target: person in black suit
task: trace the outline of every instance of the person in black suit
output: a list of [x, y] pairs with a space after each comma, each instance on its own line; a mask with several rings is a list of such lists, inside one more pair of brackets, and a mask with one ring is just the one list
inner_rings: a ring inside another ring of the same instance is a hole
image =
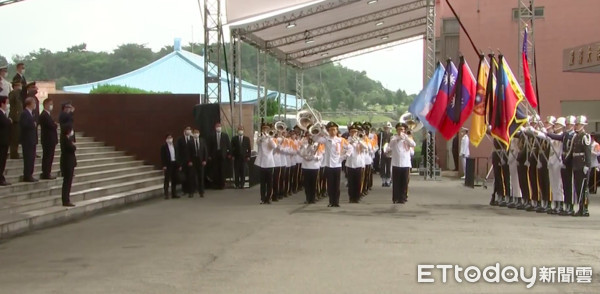
[[190, 146], [190, 153], [193, 166], [192, 171], [193, 175], [191, 179], [191, 192], [189, 196], [190, 198], [193, 197], [193, 193], [198, 192], [201, 198], [204, 197], [204, 177], [205, 173], [204, 170], [207, 163], [208, 157], [208, 149], [205, 140], [202, 138], [200, 138], [200, 131], [196, 129], [193, 132], [193, 134]]
[[43, 101], [44, 111], [40, 114], [39, 123], [41, 130], [41, 142], [43, 151], [42, 164], [42, 172], [40, 179], [52, 180], [56, 178], [51, 175], [52, 164], [54, 158], [56, 145], [58, 144], [57, 125], [53, 120], [50, 114], [53, 109], [53, 102], [51, 98], [48, 98]]
[[251, 155], [251, 149], [250, 140], [248, 136], [244, 136], [244, 129], [242, 125], [238, 126], [237, 135], [232, 138], [231, 143], [231, 154], [234, 159], [234, 171], [235, 187], [239, 189], [243, 189], [245, 184], [245, 170], [247, 163], [250, 159]]
[[182, 186], [182, 190], [184, 194], [191, 194], [192, 189], [191, 184], [192, 174], [192, 169], [193, 165], [191, 160], [190, 151], [190, 146], [192, 139], [192, 134], [191, 127], [187, 126], [184, 130], [184, 136], [180, 137], [177, 141], [176, 146], [176, 150], [178, 157], [178, 163], [182, 170], [184, 175], [184, 177], [181, 182]]
[[74, 175], [74, 170], [77, 165], [77, 161], [75, 153], [76, 149], [76, 146], [73, 140], [74, 133], [71, 127], [67, 127], [61, 130], [60, 145], [61, 150], [60, 165], [61, 173], [63, 177], [62, 192], [62, 205], [67, 207], [71, 207], [75, 206], [70, 200], [70, 193], [73, 179]]
[[21, 62], [16, 64], [16, 72], [17, 72], [13, 78], [13, 83], [17, 83], [17, 82], [21, 84], [22, 98], [26, 97], [27, 92], [26, 87], [27, 87], [27, 83], [26, 79], [24, 75], [25, 71], [25, 67], [24, 63]]
[[38, 180], [33, 177], [34, 163], [36, 155], [36, 146], [38, 141], [37, 134], [37, 124], [33, 114], [36, 107], [35, 100], [32, 96], [25, 100], [25, 109], [21, 115], [20, 120], [20, 128], [21, 134], [20, 138], [21, 142], [24, 165], [23, 181], [28, 182], [37, 182]]
[[6, 182], [4, 175], [10, 142], [10, 137], [12, 122], [8, 115], [9, 110], [8, 97], [0, 97], [0, 186], [6, 186], [11, 184]]
[[39, 117], [40, 113], [39, 108], [40, 107], [39, 100], [37, 97], [38, 89], [36, 85], [36, 82], [32, 82], [28, 84], [27, 85], [27, 89], [26, 96], [23, 97], [30, 97], [34, 99], [35, 103], [35, 107], [32, 113], [33, 113], [34, 118], [36, 123], [39, 121]]
[[222, 132], [220, 121], [215, 124], [215, 135], [211, 137], [211, 140], [209, 145], [210, 151], [210, 155], [209, 160], [212, 160], [211, 164], [213, 169], [212, 177], [213, 181], [213, 187], [216, 189], [224, 189], [225, 185], [224, 166], [228, 161], [230, 157], [230, 141], [227, 134]]
[[[59, 123], [62, 129], [63, 127], [70, 126], [74, 131], [74, 120], [73, 116], [74, 114], [75, 108], [72, 104], [71, 101], [66, 101], [61, 104], [62, 107], [61, 112], [59, 115]], [[76, 136], [73, 136], [73, 139], [75, 143], [76, 141]]]
[[177, 175], [181, 168], [178, 164], [178, 156], [177, 149], [173, 143], [173, 138], [171, 134], [167, 134], [165, 139], [165, 143], [161, 147], [161, 155], [162, 169], [164, 173], [164, 193], [165, 199], [169, 199], [169, 195], [168, 192], [170, 183], [171, 189], [171, 194], [172, 198], [179, 198], [176, 191], [177, 179]]

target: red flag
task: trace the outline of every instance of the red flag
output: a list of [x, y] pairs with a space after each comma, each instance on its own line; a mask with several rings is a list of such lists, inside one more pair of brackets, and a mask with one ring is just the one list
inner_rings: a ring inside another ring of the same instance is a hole
[[442, 125], [444, 122], [444, 118], [449, 101], [453, 100], [453, 95], [454, 95], [457, 77], [458, 72], [457, 69], [452, 61], [448, 60], [448, 64], [439, 89], [437, 94], [432, 101], [433, 106], [427, 115], [426, 118], [430, 125], [439, 131], [441, 130]]
[[525, 28], [523, 43], [522, 54], [523, 64], [524, 78], [525, 96], [533, 108], [537, 108], [537, 99], [535, 91], [532, 84], [531, 79], [528, 61], [527, 50], [527, 28]]
[[526, 119], [525, 115], [518, 109], [518, 105], [523, 101], [524, 95], [505, 59], [500, 55], [499, 66], [497, 74], [497, 83], [495, 100], [491, 123], [492, 128], [491, 132], [493, 137], [497, 138], [501, 142], [508, 148], [512, 138], [520, 127], [525, 123]]
[[463, 57], [461, 57], [458, 69], [458, 76], [453, 97], [449, 101], [440, 131], [443, 137], [447, 140], [451, 139], [456, 134], [457, 134], [461, 127], [471, 114], [474, 106], [476, 91], [476, 81], [471, 71]]

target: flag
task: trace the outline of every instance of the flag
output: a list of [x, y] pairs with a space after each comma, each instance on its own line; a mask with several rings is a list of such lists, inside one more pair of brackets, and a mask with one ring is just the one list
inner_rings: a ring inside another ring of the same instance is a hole
[[494, 105], [496, 93], [496, 85], [497, 79], [496, 81], [497, 74], [498, 64], [494, 54], [489, 54], [488, 56], [490, 60], [490, 73], [486, 85], [485, 108], [485, 113], [486, 125], [491, 126], [492, 124], [492, 115], [494, 112]]
[[490, 76], [490, 66], [484, 55], [480, 55], [480, 60], [478, 72], [476, 96], [474, 104], [473, 115], [471, 122], [471, 126], [469, 135], [471, 144], [477, 147], [485, 136], [487, 130], [485, 117], [486, 113], [485, 103], [486, 95], [486, 90], [489, 74]]
[[452, 98], [448, 100], [445, 115], [442, 121], [440, 132], [445, 139], [448, 140], [452, 138], [459, 130], [470, 115], [473, 110], [476, 92], [476, 81], [465, 59], [461, 55], [459, 64], [457, 78], [454, 95], [451, 95]]
[[522, 90], [519, 85], [506, 60], [501, 54], [499, 57], [499, 65], [497, 73], [497, 83], [495, 100], [491, 123], [492, 128], [491, 132], [493, 137], [499, 140], [507, 148], [516, 132], [527, 120], [523, 112], [518, 108], [520, 103], [524, 101], [524, 95]]
[[448, 60], [448, 64], [445, 71], [442, 81], [436, 96], [432, 100], [432, 106], [430, 111], [426, 116], [427, 120], [432, 127], [438, 130], [440, 130], [443, 123], [446, 110], [448, 103], [453, 97], [454, 92], [458, 73], [457, 69], [452, 61]]
[[523, 41], [522, 55], [523, 63], [524, 85], [525, 89], [525, 96], [529, 102], [532, 108], [536, 108], [538, 103], [537, 102], [537, 98], [531, 80], [527, 52], [527, 28], [525, 28], [524, 36]]
[[409, 107], [409, 112], [416, 116], [423, 124], [428, 131], [435, 132], [435, 129], [430, 125], [426, 119], [427, 115], [431, 109], [432, 105], [432, 101], [437, 94], [444, 74], [445, 70], [442, 64], [439, 61], [436, 69], [427, 84], [421, 91]]

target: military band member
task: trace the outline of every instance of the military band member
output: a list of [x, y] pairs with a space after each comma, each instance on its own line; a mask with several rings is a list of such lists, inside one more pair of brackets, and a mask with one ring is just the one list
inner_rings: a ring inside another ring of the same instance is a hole
[[370, 123], [366, 122], [363, 122], [362, 127], [364, 131], [363, 135], [368, 147], [366, 154], [364, 157], [364, 165], [365, 163], [363, 181], [361, 195], [364, 196], [368, 195], [369, 188], [372, 183], [371, 178], [372, 180], [372, 171], [373, 173], [372, 167], [373, 159], [370, 155], [374, 153], [373, 150], [373, 146], [371, 140], [369, 136], [370, 127]]
[[261, 126], [261, 133], [257, 141], [257, 157], [255, 161], [256, 166], [260, 167], [260, 182], [261, 204], [270, 204], [273, 192], [273, 171], [275, 166], [274, 155], [274, 151], [277, 147], [276, 140], [269, 135], [269, 133], [271, 126], [263, 123]]
[[572, 156], [575, 192], [577, 193], [578, 205], [579, 206], [575, 216], [589, 216], [588, 203], [589, 205], [589, 187], [588, 182], [591, 169], [592, 159], [591, 147], [592, 143], [592, 138], [584, 129], [587, 124], [587, 118], [584, 116], [578, 116], [576, 121], [575, 128], [576, 134], [573, 139]]
[[379, 140], [378, 144], [380, 148], [377, 153], [379, 156], [379, 171], [381, 176], [382, 182], [382, 187], [391, 187], [391, 159], [390, 154], [383, 151], [385, 145], [389, 143], [392, 135], [391, 130], [392, 126], [390, 122], [387, 122], [384, 126], [383, 131], [379, 134], [378, 139]]
[[348, 142], [352, 147], [352, 151], [346, 160], [346, 169], [348, 180], [348, 189], [349, 203], [359, 203], [360, 199], [360, 194], [362, 182], [362, 176], [365, 165], [364, 158], [365, 158], [364, 153], [368, 148], [368, 146], [364, 139], [360, 138], [358, 135], [359, 130], [358, 126], [354, 125], [349, 128]]
[[301, 165], [303, 170], [304, 180], [304, 187], [306, 199], [305, 204], [313, 204], [316, 202], [317, 190], [317, 178], [324, 149], [310, 137], [310, 133], [307, 132], [305, 138], [302, 139], [298, 153], [302, 160]]
[[329, 122], [326, 126], [327, 132], [326, 136], [322, 134], [314, 138], [316, 141], [325, 145], [324, 160], [323, 164], [325, 168], [324, 173], [326, 179], [327, 191], [329, 198], [329, 203], [328, 207], [339, 207], [340, 188], [341, 168], [341, 163], [349, 154], [351, 148], [348, 143], [347, 140], [338, 136], [338, 125], [334, 122]]
[[368, 187], [368, 191], [372, 190], [373, 182], [374, 166], [373, 168], [374, 163], [374, 159], [375, 155], [381, 146], [377, 143], [379, 142], [378, 136], [375, 129], [372, 127], [371, 123], [368, 123], [368, 126], [369, 130], [365, 132], [368, 134], [368, 144], [370, 144], [370, 148], [369, 157], [365, 163], [366, 164], [370, 162], [369, 170]]
[[573, 115], [566, 117], [566, 130], [561, 134], [547, 134], [551, 139], [561, 141], [562, 143], [562, 163], [561, 174], [564, 196], [564, 201], [565, 207], [563, 211], [560, 215], [565, 216], [574, 214], [574, 207], [573, 182], [573, 159], [572, 150], [573, 138], [575, 134], [574, 127], [576, 118]]
[[398, 123], [396, 126], [397, 134], [392, 137], [389, 144], [389, 147], [392, 153], [392, 170], [393, 192], [393, 198], [392, 196], [393, 203], [405, 203], [407, 199], [409, 175], [411, 166], [411, 148], [416, 146], [415, 142], [406, 133], [408, 126], [405, 124]]
[[285, 170], [286, 162], [285, 158], [286, 148], [282, 132], [276, 130], [275, 138], [277, 146], [273, 153], [274, 161], [275, 165], [273, 173], [273, 193], [271, 201], [276, 202], [283, 197], [284, 183], [283, 179], [285, 175]]

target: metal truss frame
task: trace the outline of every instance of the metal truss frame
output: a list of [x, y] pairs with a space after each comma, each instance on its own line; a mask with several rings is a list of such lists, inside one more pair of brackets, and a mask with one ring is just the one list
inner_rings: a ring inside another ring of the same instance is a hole
[[392, 8], [353, 18], [325, 26], [320, 27], [271, 40], [266, 42], [265, 47], [269, 49], [287, 45], [303, 41], [307, 39], [347, 29], [353, 27], [363, 25], [367, 23], [386, 18], [395, 16], [426, 7], [426, 0], [419, 0], [413, 2], [393, 7]]
[[322, 53], [334, 49], [376, 38], [386, 36], [392, 33], [416, 27], [427, 24], [427, 19], [424, 17], [411, 20], [398, 24], [386, 27], [361, 34], [315, 46], [290, 53], [286, 55], [286, 59], [295, 59]]
[[253, 33], [259, 31], [272, 27], [294, 21], [308, 16], [326, 12], [335, 9], [348, 5], [353, 3], [363, 1], [361, 0], [339, 0], [335, 3], [327, 3], [315, 6], [311, 6], [304, 9], [298, 12], [293, 13], [289, 14], [285, 14], [273, 19], [267, 20], [263, 22], [248, 25], [244, 28], [237, 29], [238, 33], [242, 35]]
[[215, 103], [221, 103], [221, 57], [220, 53], [223, 48], [222, 39], [221, 4], [221, 0], [204, 0], [204, 96], [201, 102], [202, 104]]
[[[238, 125], [242, 125], [242, 95], [241, 58], [241, 43], [238, 38], [232, 36], [230, 40], [230, 49], [232, 60], [230, 74], [232, 83], [231, 84], [232, 88], [230, 92], [234, 95], [229, 102], [233, 105], [238, 102], [239, 110]], [[232, 121], [233, 123], [233, 108], [232, 110]], [[232, 123], [232, 124], [235, 129], [235, 125], [236, 124]]]
[[303, 69], [296, 69], [296, 102], [297, 104], [299, 100], [303, 104], [298, 107], [302, 108], [303, 107], [304, 99], [304, 95], [303, 91], [304, 89], [304, 79], [303, 77], [304, 73]]
[[[521, 57], [522, 53], [525, 28], [528, 29], [527, 49], [528, 57], [528, 63], [532, 81], [535, 81], [535, 76], [536, 74], [534, 64], [534, 57], [535, 53], [534, 46], [534, 27], [535, 11], [534, 0], [517, 0], [518, 4], [518, 25], [519, 29], [518, 34], [518, 71], [518, 77], [522, 87], [524, 87], [524, 81], [523, 62]], [[536, 86], [534, 82], [533, 86]]]
[[267, 113], [267, 82], [266, 84], [267, 78], [266, 79], [267, 72], [266, 63], [267, 54], [261, 50], [258, 50], [257, 55], [257, 77], [258, 113], [258, 117], [266, 119]]
[[0, 7], [3, 6], [23, 1], [25, 0], [7, 0], [3, 1], [0, 1]]
[[[425, 69], [424, 73], [426, 78], [425, 80], [429, 80], [433, 75], [436, 63], [435, 60], [435, 4], [434, 0], [427, 0], [427, 13], [426, 20], [427, 18], [425, 41]], [[427, 147], [426, 154], [428, 155], [425, 164], [426, 170], [424, 174], [425, 180], [436, 180], [436, 163], [435, 152], [436, 146], [435, 137], [435, 133], [428, 132], [426, 137], [427, 143]]]

